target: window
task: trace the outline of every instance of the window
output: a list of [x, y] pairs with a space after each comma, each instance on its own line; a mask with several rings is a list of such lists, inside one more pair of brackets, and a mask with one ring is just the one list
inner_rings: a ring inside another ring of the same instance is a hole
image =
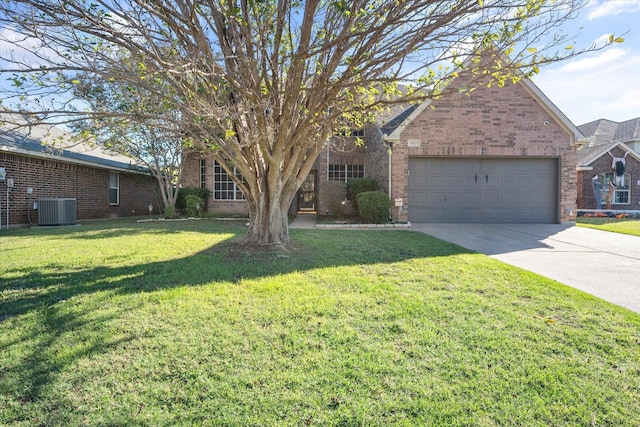
[[109, 183], [109, 205], [119, 205], [119, 174], [114, 172], [110, 172]]
[[202, 188], [206, 188], [206, 159], [201, 159], [200, 162], [200, 187]]
[[[226, 172], [218, 162], [214, 162], [214, 183], [213, 200], [228, 200], [232, 201], [237, 200], [245, 200], [245, 197], [241, 190]], [[241, 175], [237, 172], [235, 167], [233, 168], [234, 174], [244, 182], [244, 180]]]
[[[620, 186], [614, 190], [611, 201], [612, 204], [630, 204], [630, 187], [631, 175], [625, 172], [624, 177], [624, 185]], [[602, 199], [604, 205], [608, 199], [610, 186], [609, 182], [616, 183], [616, 178], [615, 173], [612, 172], [608, 173], [604, 173], [599, 175], [600, 182], [602, 183]]]
[[343, 128], [339, 130], [338, 131], [336, 135], [342, 137], [364, 137], [365, 133], [364, 128], [356, 129]]
[[350, 179], [361, 178], [365, 178], [365, 169], [364, 165], [329, 164], [328, 169], [328, 180], [341, 181], [347, 182]]

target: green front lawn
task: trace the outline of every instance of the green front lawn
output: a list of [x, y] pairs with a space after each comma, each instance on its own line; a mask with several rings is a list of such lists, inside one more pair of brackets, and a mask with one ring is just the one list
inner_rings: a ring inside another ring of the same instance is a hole
[[157, 223], [111, 222], [73, 227], [0, 231], [0, 425], [133, 425], [316, 426], [459, 425], [490, 426], [640, 425], [640, 316], [557, 283], [416, 232], [401, 231], [292, 230], [297, 251], [250, 253], [230, 243], [245, 231], [244, 226], [205, 220], [196, 222]]
[[581, 217], [576, 220], [578, 226], [592, 228], [607, 231], [638, 236], [640, 236], [640, 220], [636, 219], [600, 218], [585, 218]]

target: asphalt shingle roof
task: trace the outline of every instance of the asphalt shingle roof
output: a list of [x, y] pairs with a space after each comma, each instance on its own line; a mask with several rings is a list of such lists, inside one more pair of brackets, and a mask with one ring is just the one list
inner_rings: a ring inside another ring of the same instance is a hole
[[578, 128], [589, 141], [587, 145], [577, 151], [578, 164], [584, 166], [598, 156], [599, 152], [603, 154], [616, 144], [621, 143], [627, 143], [635, 141], [640, 141], [640, 117], [622, 122], [616, 122], [605, 119], [601, 119], [578, 126]]
[[62, 148], [58, 148], [43, 144], [41, 140], [19, 131], [6, 131], [0, 130], [0, 150], [5, 151], [22, 150], [19, 152], [29, 154], [38, 157], [54, 157], [64, 160], [93, 164], [97, 167], [117, 169], [129, 169], [133, 171], [144, 172], [145, 169], [135, 165], [132, 158], [129, 162], [122, 156], [113, 156], [95, 147], [89, 148], [85, 145], [72, 145]]

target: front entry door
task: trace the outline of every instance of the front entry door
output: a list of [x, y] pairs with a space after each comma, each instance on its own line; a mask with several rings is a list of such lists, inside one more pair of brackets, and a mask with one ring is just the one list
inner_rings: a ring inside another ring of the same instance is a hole
[[310, 172], [298, 192], [298, 210], [302, 212], [315, 212], [316, 208], [316, 170]]

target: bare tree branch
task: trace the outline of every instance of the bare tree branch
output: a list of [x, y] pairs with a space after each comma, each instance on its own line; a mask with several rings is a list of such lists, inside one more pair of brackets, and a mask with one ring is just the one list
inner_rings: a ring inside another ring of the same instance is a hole
[[[556, 31], [564, 22], [575, 17], [584, 0], [417, 0], [395, 1], [373, 0], [223, 0], [92, 0], [17, 0], [0, 3], [0, 27], [20, 37], [3, 36], [3, 41], [15, 47], [15, 52], [1, 52], [0, 76], [13, 82], [4, 92], [4, 107], [8, 112], [31, 111], [47, 123], [117, 123], [134, 127], [150, 125], [168, 139], [170, 135], [191, 140], [199, 147], [211, 149], [232, 176], [234, 166], [244, 178], [234, 177], [248, 199], [252, 217], [248, 238], [255, 243], [288, 243], [286, 211], [325, 143], [342, 128], [361, 128], [390, 105], [417, 102], [439, 95], [465, 62], [476, 73], [478, 84], [500, 83], [534, 75], [540, 66], [606, 46], [571, 47], [571, 38]], [[73, 94], [80, 81], [122, 92], [137, 108], [114, 108], [85, 103]], [[498, 69], [469, 54], [489, 48], [504, 53]], [[152, 102], [134, 104], [135, 93]]]

